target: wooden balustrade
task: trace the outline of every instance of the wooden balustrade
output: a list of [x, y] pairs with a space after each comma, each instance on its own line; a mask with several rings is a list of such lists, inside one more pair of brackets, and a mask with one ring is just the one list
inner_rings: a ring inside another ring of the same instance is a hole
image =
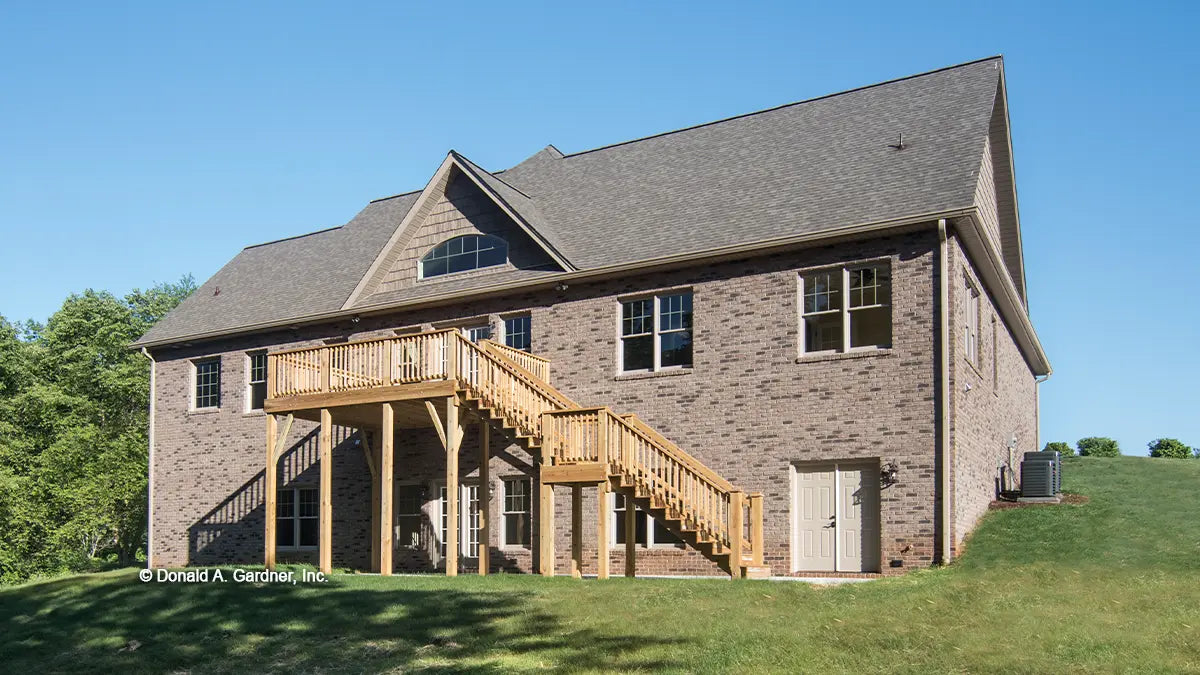
[[511, 360], [537, 378], [547, 383], [550, 382], [549, 366], [550, 360], [503, 344], [489, 339], [480, 340], [480, 344], [497, 352], [502, 356]]
[[448, 367], [446, 356], [448, 346], [457, 335], [452, 329], [432, 332], [288, 350], [268, 354], [268, 365], [272, 386], [268, 396], [275, 397], [348, 391], [368, 388], [446, 379], [451, 371]]

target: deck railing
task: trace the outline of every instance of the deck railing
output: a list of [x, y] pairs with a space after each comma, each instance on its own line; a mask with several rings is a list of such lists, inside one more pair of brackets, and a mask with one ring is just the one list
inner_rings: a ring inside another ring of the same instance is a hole
[[541, 445], [544, 459], [554, 464], [601, 463], [611, 475], [618, 476], [661, 504], [735, 560], [745, 560], [742, 552], [748, 553], [752, 564], [762, 565], [762, 494], [747, 495], [633, 415], [616, 415], [607, 407], [583, 409], [548, 383], [540, 373], [549, 373], [547, 360], [487, 340], [477, 345], [452, 328], [430, 332], [290, 350], [268, 354], [269, 397], [280, 397], [339, 392], [429, 381], [453, 380], [466, 390], [466, 394], [502, 415], [519, 433]]
[[761, 565], [762, 550], [761, 529], [761, 494], [747, 495], [693, 457], [654, 431], [634, 416], [618, 416], [606, 407], [583, 409], [559, 410], [545, 413], [543, 425], [543, 451], [556, 463], [598, 462], [606, 466], [610, 474], [621, 476], [660, 503], [699, 533], [701, 538], [715, 541], [722, 548], [740, 557], [744, 551], [751, 556], [753, 563]]

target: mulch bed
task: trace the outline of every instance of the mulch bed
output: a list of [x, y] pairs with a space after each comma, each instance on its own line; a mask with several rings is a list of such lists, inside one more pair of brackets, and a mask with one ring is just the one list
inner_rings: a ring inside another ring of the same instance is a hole
[[990, 503], [989, 508], [993, 510], [1029, 507], [1033, 507], [1056, 506], [1064, 504], [1081, 504], [1089, 502], [1089, 498], [1085, 495], [1070, 493], [1062, 493], [1060, 504], [1029, 502], [1023, 502], [1003, 500], [995, 500]]

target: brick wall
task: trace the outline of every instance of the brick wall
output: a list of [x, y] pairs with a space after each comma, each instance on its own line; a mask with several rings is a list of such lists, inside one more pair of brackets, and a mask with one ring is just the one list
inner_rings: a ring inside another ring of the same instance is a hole
[[[531, 313], [534, 352], [550, 358], [554, 384], [583, 405], [609, 404], [619, 412], [633, 412], [742, 489], [764, 492], [766, 561], [774, 573], [790, 572], [790, 480], [793, 463], [814, 460], [874, 459], [899, 465], [900, 483], [881, 492], [882, 565], [885, 572], [932, 564], [935, 545], [934, 319], [937, 232], [928, 228], [886, 238], [841, 244], [624, 279], [514, 295], [349, 322], [158, 351], [154, 516], [154, 564], [262, 561], [262, 470], [266, 426], [261, 413], [243, 413], [244, 352], [253, 348], [303, 346], [327, 337], [361, 338], [389, 334], [395, 326], [430, 325], [463, 317], [489, 316], [495, 323], [510, 312]], [[892, 348], [863, 354], [799, 357], [798, 270], [882, 258], [890, 261], [894, 283]], [[694, 298], [694, 368], [684, 373], [619, 376], [616, 361], [619, 301], [625, 295], [690, 287]], [[334, 451], [334, 565], [367, 568], [370, 480], [362, 454], [350, 438]], [[432, 486], [444, 476], [444, 454], [429, 429], [398, 434], [396, 479]], [[225, 389], [220, 412], [190, 413], [190, 358], [221, 354]], [[638, 555], [638, 573], [719, 574], [716, 566], [691, 550], [653, 549]], [[516, 447], [493, 450], [493, 511], [499, 519], [500, 477], [532, 471], [529, 457]], [[301, 445], [281, 483], [313, 480], [315, 457], [303, 441], [313, 425], [297, 421], [290, 440]], [[559, 570], [565, 571], [569, 552], [570, 490], [556, 489], [556, 536]], [[584, 490], [585, 573], [595, 569], [595, 490]], [[531, 553], [493, 550], [494, 566], [531, 570]], [[434, 562], [428, 552], [396, 552], [397, 569], [428, 568]], [[465, 480], [477, 473], [474, 433], [468, 431], [461, 462]], [[981, 488], [974, 481], [957, 502], [967, 505]], [[613, 547], [612, 570], [622, 570], [623, 547]], [[194, 532], [210, 531], [208, 544], [197, 546]]]
[[[1036, 450], [1036, 387], [1033, 374], [1020, 352], [1003, 317], [997, 312], [991, 296], [980, 281], [974, 266], [956, 236], [950, 238], [951, 367], [951, 435], [953, 452], [954, 514], [955, 545], [959, 546], [985, 512], [995, 494], [1002, 466], [1018, 474], [1022, 453]], [[970, 278], [980, 291], [979, 349], [978, 364], [966, 359], [963, 329], [968, 306], [964, 277]], [[1009, 444], [1015, 437], [1016, 444], [1010, 455]]]

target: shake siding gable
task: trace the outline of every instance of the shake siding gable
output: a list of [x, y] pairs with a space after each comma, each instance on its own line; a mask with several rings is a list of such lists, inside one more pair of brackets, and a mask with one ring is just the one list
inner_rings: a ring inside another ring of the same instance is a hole
[[990, 139], [985, 139], [983, 154], [975, 195], [975, 203], [979, 209], [980, 217], [985, 231], [993, 244], [998, 250], [1002, 250], [1002, 245], [994, 179], [993, 162]]

